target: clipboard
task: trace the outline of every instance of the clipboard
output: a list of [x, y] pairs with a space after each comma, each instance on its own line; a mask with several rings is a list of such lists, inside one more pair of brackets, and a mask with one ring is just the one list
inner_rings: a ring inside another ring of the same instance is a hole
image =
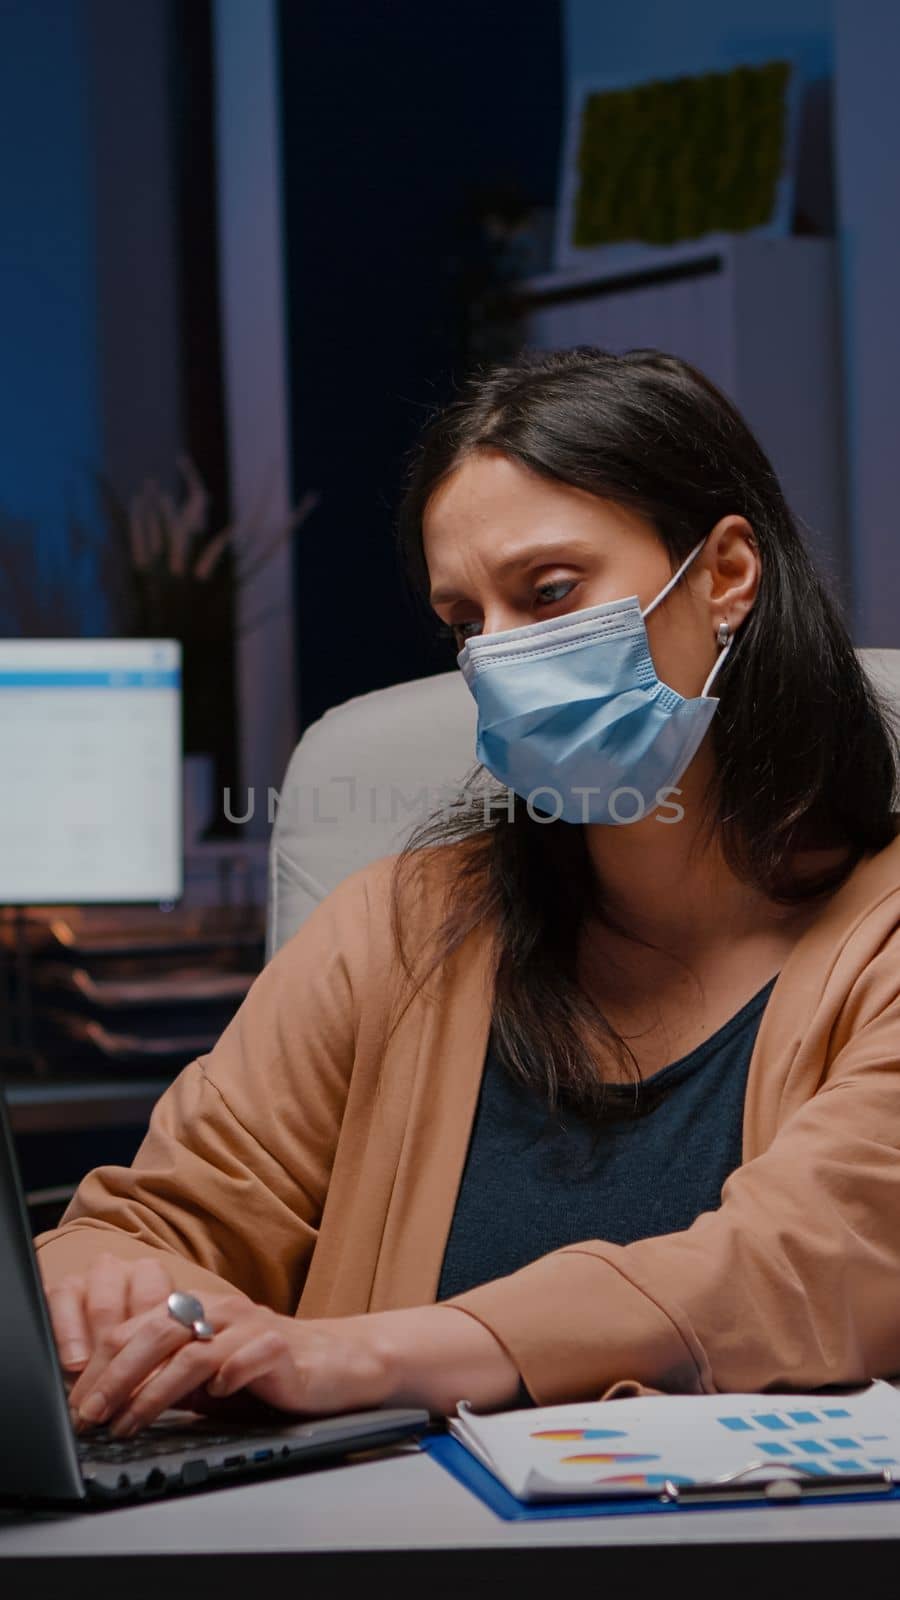
[[730, 1482], [680, 1486], [670, 1483], [657, 1495], [606, 1497], [602, 1499], [526, 1503], [515, 1498], [464, 1446], [446, 1432], [428, 1435], [420, 1440], [421, 1449], [504, 1521], [546, 1520], [621, 1515], [675, 1514], [693, 1510], [744, 1509], [813, 1503], [841, 1504], [861, 1501], [900, 1501], [900, 1481], [895, 1481], [886, 1470], [878, 1474], [835, 1475], [827, 1479], [769, 1478], [766, 1483], [779, 1485], [774, 1495], [763, 1481], [737, 1477]]

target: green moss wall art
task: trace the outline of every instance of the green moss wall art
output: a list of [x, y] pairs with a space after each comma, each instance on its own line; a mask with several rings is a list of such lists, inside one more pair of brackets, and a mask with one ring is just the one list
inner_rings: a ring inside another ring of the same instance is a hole
[[562, 178], [556, 266], [563, 267], [606, 254], [615, 257], [624, 245], [659, 250], [711, 236], [789, 232], [798, 73], [794, 61], [777, 59], [628, 84], [580, 84], [571, 105]]

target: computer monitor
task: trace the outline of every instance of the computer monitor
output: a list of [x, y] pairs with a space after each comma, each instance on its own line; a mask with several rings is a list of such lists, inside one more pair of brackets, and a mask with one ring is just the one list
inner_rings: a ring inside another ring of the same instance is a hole
[[0, 905], [155, 903], [179, 899], [183, 889], [181, 751], [181, 646], [174, 640], [71, 639], [62, 640], [0, 639]]

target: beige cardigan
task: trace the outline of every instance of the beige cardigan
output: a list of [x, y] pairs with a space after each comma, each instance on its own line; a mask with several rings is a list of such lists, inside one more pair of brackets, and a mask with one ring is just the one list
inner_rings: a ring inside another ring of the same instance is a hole
[[[490, 1022], [489, 934], [477, 929], [410, 1005], [386, 1049], [383, 1036], [399, 973], [388, 917], [390, 855], [355, 873], [333, 890], [261, 974], [212, 1053], [188, 1065], [160, 1098], [132, 1167], [101, 1167], [85, 1176], [60, 1226], [37, 1239], [45, 1282], [79, 1269], [103, 1249], [130, 1258], [161, 1250], [176, 1286], [204, 1291], [232, 1285], [283, 1313], [311, 1318], [433, 1303], [477, 1099]], [[508, 1350], [538, 1404], [638, 1393], [813, 1389], [900, 1374], [900, 837], [857, 867], [788, 956], [766, 1006], [748, 1071], [741, 1164], [724, 1184], [719, 1209], [702, 1213], [687, 1230], [620, 1246], [596, 1239], [569, 1246], [450, 1301], [485, 1324]], [[434, 924], [453, 847], [431, 853], [434, 889], [405, 910], [411, 950]]]

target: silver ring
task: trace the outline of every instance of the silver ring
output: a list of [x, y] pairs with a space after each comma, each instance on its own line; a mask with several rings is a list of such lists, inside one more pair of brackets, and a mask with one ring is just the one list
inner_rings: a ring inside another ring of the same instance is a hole
[[196, 1296], [178, 1291], [175, 1291], [168, 1296], [167, 1305], [169, 1315], [183, 1326], [191, 1330], [195, 1338], [202, 1340], [212, 1340], [215, 1331], [206, 1319], [202, 1303]]

